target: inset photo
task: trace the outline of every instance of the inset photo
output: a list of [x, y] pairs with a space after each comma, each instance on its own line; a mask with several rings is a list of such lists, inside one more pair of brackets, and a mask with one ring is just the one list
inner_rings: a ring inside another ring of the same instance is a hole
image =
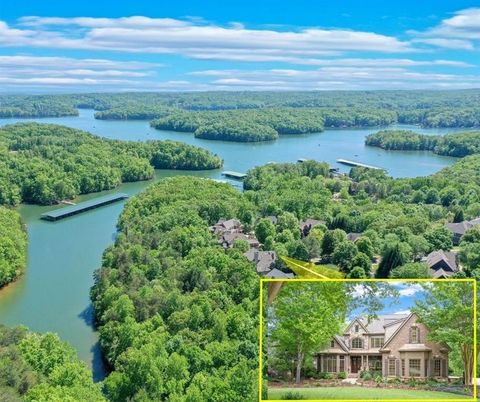
[[387, 400], [473, 401], [476, 397], [476, 363], [477, 359], [476, 336], [476, 282], [472, 279], [440, 280], [278, 280], [263, 279], [261, 288], [260, 385], [260, 400], [370, 401]]

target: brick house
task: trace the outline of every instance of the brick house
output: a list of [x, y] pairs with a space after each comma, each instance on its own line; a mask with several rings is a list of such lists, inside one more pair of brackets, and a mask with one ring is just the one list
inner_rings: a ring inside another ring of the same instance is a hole
[[400, 315], [402, 314], [384, 315], [370, 321], [363, 317], [359, 317], [353, 320], [342, 335], [335, 336], [332, 340], [329, 347], [317, 353], [315, 357], [315, 365], [318, 371], [334, 373], [347, 372], [350, 377], [357, 377], [360, 371], [366, 370], [379, 372], [383, 377], [395, 377], [448, 378], [448, 346], [427, 340], [428, 330], [426, 326], [418, 321], [415, 313]]

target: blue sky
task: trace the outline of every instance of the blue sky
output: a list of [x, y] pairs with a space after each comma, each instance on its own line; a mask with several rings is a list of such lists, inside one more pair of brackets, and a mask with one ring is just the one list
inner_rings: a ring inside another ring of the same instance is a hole
[[[398, 297], [392, 298], [391, 297], [382, 299], [384, 306], [380, 311], [376, 312], [377, 315], [392, 314], [405, 314], [410, 313], [411, 308], [415, 305], [415, 302], [424, 300], [424, 296], [425, 294], [423, 288], [418, 283], [406, 282], [400, 282], [393, 285], [399, 293]], [[352, 319], [359, 315], [365, 314], [365, 310], [358, 308], [351, 313], [349, 318]], [[356, 289], [359, 295], [363, 293], [361, 286]]]
[[178, 1], [174, 2], [132, 1], [86, 1], [82, 2], [2, 0], [0, 4], [0, 90], [4, 92], [50, 92], [152, 90], [156, 91], [221, 90], [441, 89], [480, 88], [480, 3], [472, 1], [303, 1]]

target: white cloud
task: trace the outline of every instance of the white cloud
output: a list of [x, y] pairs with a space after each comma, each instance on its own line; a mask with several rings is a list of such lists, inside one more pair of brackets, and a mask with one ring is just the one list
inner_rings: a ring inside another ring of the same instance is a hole
[[10, 28], [4, 21], [0, 27], [2, 35], [1, 42], [4, 46], [26, 46], [152, 53], [173, 53], [201, 59], [241, 60], [250, 61], [251, 57], [266, 61], [270, 58], [281, 57], [301, 57], [338, 54], [345, 52], [367, 51], [385, 53], [405, 52], [412, 50], [408, 43], [393, 37], [372, 32], [356, 31], [345, 29], [323, 29], [312, 27], [299, 30], [249, 29], [238, 23], [232, 23], [226, 26], [207, 24], [197, 21], [189, 21], [167, 18], [152, 18], [140, 16], [119, 18], [95, 18], [85, 17], [67, 18], [30, 16], [21, 18], [19, 28]]
[[24, 55], [15, 55], [11, 56], [0, 56], [0, 67], [4, 66], [19, 67], [25, 66], [67, 68], [102, 68], [125, 69], [133, 70], [160, 67], [164, 64], [156, 63], [152, 63], [133, 61], [123, 61], [103, 59], [99, 59], [87, 58], [85, 59], [62, 57], [32, 56]]
[[423, 289], [421, 285], [417, 284], [412, 284], [407, 283], [399, 285], [398, 284], [398, 289], [400, 297], [401, 296], [412, 296], [419, 292], [423, 292]]
[[470, 8], [456, 11], [453, 16], [442, 20], [439, 25], [424, 32], [420, 32], [410, 31], [411, 34], [418, 37], [412, 42], [422, 43], [452, 49], [471, 50], [478, 49], [477, 45], [480, 40], [480, 8]]
[[393, 313], [396, 315], [403, 315], [410, 314], [411, 312], [411, 310], [407, 309], [408, 310], [403, 310], [395, 312]]
[[404, 68], [387, 66], [386, 67], [356, 66], [338, 66], [331, 66], [308, 70], [286, 69], [251, 70], [211, 70], [197, 71], [190, 73], [191, 76], [208, 78], [212, 84], [221, 86], [225, 89], [264, 88], [272, 88], [296, 90], [356, 89], [367, 89], [396, 88], [400, 89], [413, 88], [459, 88], [480, 87], [480, 76], [472, 74], [451, 74], [428, 72], [419, 72]]

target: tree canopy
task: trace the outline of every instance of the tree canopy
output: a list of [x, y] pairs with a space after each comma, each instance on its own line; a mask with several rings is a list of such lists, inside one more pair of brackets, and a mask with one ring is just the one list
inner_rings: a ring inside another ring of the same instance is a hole
[[59, 339], [57, 335], [51, 333], [39, 334], [29, 332], [23, 327], [10, 329], [0, 324], [0, 399], [8, 401], [47, 402], [55, 401], [78, 402], [101, 402], [105, 401], [99, 384], [94, 384], [91, 377], [91, 373], [87, 368], [84, 363], [79, 361], [73, 348]]
[[114, 188], [123, 182], [146, 180], [153, 177], [154, 169], [187, 169], [191, 170], [219, 168], [222, 164], [221, 160], [209, 152], [200, 148], [172, 141], [126, 142], [101, 138], [82, 131], [57, 125], [32, 123], [14, 124], [0, 128], [0, 204], [15, 205], [21, 202], [44, 204], [52, 204], [64, 199], [70, 199], [80, 194], [100, 191]]

